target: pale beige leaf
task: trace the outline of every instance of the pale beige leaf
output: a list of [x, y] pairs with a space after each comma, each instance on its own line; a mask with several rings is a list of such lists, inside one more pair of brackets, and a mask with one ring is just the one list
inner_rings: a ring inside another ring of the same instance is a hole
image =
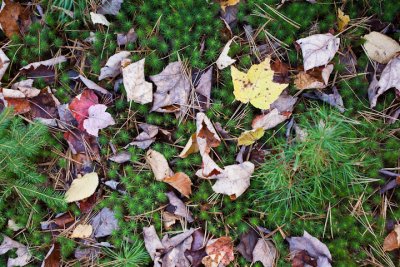
[[[9, 59], [3, 51], [4, 50], [0, 49], [0, 82], [4, 75], [10, 63], [10, 61]], [[3, 2], [4, 4], [4, 1]]]
[[170, 168], [167, 161], [163, 155], [155, 150], [149, 149], [146, 154], [146, 158], [145, 156], [147, 162], [150, 166], [153, 172], [154, 176], [157, 181], [163, 181], [166, 177], [173, 176], [174, 174], [172, 170]]
[[129, 57], [131, 53], [127, 51], [122, 51], [120, 52], [115, 54], [110, 57], [107, 61], [105, 65], [100, 71], [99, 80], [101, 80], [107, 78], [113, 78], [117, 76], [121, 73], [121, 61]]
[[237, 198], [245, 192], [250, 185], [250, 178], [254, 171], [254, 164], [248, 161], [239, 164], [226, 166], [223, 172], [225, 177], [219, 178], [216, 182], [212, 187], [214, 192], [224, 194], [230, 196], [232, 200]]
[[371, 59], [376, 61], [382, 64], [386, 64], [400, 51], [400, 47], [399, 43], [386, 35], [374, 31], [362, 37], [366, 40], [364, 47], [367, 54]]
[[32, 69], [34, 70], [41, 66], [47, 67], [51, 67], [53, 66], [67, 61], [66, 57], [64, 56], [58, 56], [60, 57], [53, 58], [48, 60], [31, 63], [21, 68], [20, 70], [28, 70]]
[[195, 153], [199, 151], [199, 148], [197, 142], [197, 134], [192, 134], [192, 135], [188, 141], [184, 148], [179, 155], [180, 158], [185, 158], [189, 155], [193, 153]]
[[9, 218], [7, 225], [8, 228], [14, 231], [18, 231], [24, 228], [24, 227], [21, 226], [17, 224], [14, 220], [10, 219]]
[[41, 90], [38, 89], [33, 87], [33, 84], [34, 80], [32, 79], [27, 79], [13, 84], [11, 87], [12, 89], [21, 91], [27, 98], [32, 98], [39, 95], [41, 91]]
[[11, 250], [16, 249], [16, 253], [17, 257], [13, 258], [8, 258], [7, 263], [7, 267], [18, 266], [24, 266], [29, 263], [29, 262], [32, 257], [27, 247], [27, 246], [24, 245], [18, 242], [13, 240], [7, 236], [3, 234], [3, 241], [0, 246], [0, 255], [2, 255], [6, 253]]
[[81, 200], [90, 197], [95, 191], [99, 183], [99, 180], [98, 175], [95, 171], [91, 173], [86, 174], [83, 176], [79, 176], [78, 178], [74, 179], [70, 187], [67, 191], [65, 195], [65, 198], [68, 203]]
[[90, 237], [93, 231], [93, 229], [92, 225], [83, 224], [79, 224], [73, 231], [70, 237], [71, 238], [86, 238]]
[[[137, 102], [135, 103], [145, 104], [149, 103], [153, 101], [153, 88], [152, 83], [146, 81], [144, 73], [145, 57], [141, 60], [123, 67], [122, 70], [123, 79], [124, 87], [126, 91], [127, 95], [127, 100]], [[124, 62], [121, 63], [124, 65]]]
[[312, 35], [308, 37], [297, 40], [296, 43], [300, 45], [302, 51], [303, 57], [304, 70], [306, 71], [311, 69], [315, 67], [324, 66], [328, 64], [332, 60], [339, 48], [340, 43], [340, 39], [329, 33], [326, 34], [318, 34]]
[[108, 21], [104, 15], [95, 13], [94, 12], [90, 12], [90, 14], [91, 20], [93, 24], [100, 24], [108, 27], [109, 25], [110, 27], [110, 22]]
[[216, 62], [218, 69], [222, 70], [223, 69], [233, 64], [236, 60], [231, 58], [228, 54], [230, 47], [231, 44], [236, 37], [233, 37], [232, 39], [227, 42], [222, 51]]
[[275, 266], [275, 260], [277, 253], [275, 246], [269, 241], [265, 240], [261, 238], [262, 239], [259, 239], [252, 253], [253, 257], [253, 263], [260, 261], [263, 265], [265, 267], [271, 267]]
[[25, 94], [24, 94], [20, 91], [19, 90], [15, 90], [11, 89], [3, 88], [2, 91], [4, 97], [7, 98], [25, 98]]

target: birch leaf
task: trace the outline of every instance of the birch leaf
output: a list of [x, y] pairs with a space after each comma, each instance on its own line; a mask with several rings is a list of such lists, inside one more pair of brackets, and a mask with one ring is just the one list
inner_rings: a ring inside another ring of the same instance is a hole
[[223, 69], [233, 64], [236, 60], [228, 56], [228, 54], [230, 47], [231, 44], [236, 37], [233, 37], [232, 39], [227, 42], [222, 51], [216, 62], [218, 69], [222, 70]]
[[93, 24], [100, 24], [108, 27], [109, 25], [110, 27], [110, 22], [108, 21], [104, 15], [95, 13], [94, 12], [90, 12], [90, 16]]
[[223, 173], [225, 177], [218, 179], [216, 183], [212, 186], [213, 192], [224, 194], [229, 196], [233, 200], [237, 198], [243, 194], [250, 185], [250, 178], [254, 171], [254, 164], [247, 161], [240, 164], [225, 166]]
[[262, 138], [265, 132], [263, 128], [256, 128], [258, 129], [249, 130], [241, 133], [241, 134], [238, 139], [238, 144], [239, 146], [242, 145], [248, 146], [254, 143], [261, 138]]
[[71, 238], [86, 238], [90, 237], [93, 231], [93, 229], [92, 225], [83, 224], [79, 224], [73, 231], [70, 237]]
[[88, 111], [88, 115], [89, 117], [83, 121], [83, 126], [86, 131], [90, 134], [97, 137], [98, 135], [98, 131], [107, 127], [115, 124], [115, 122], [110, 113], [106, 112], [107, 106], [106, 106], [102, 104], [96, 104], [94, 105], [89, 107]]
[[95, 171], [91, 173], [86, 174], [83, 176], [78, 176], [78, 178], [74, 179], [70, 187], [67, 191], [65, 195], [66, 200], [68, 203], [76, 201], [82, 200], [91, 196], [95, 191], [99, 183], [99, 180], [98, 175]]
[[382, 64], [388, 63], [396, 54], [396, 53], [400, 51], [400, 46], [398, 42], [387, 36], [381, 33], [374, 31], [362, 37], [366, 40], [364, 47], [367, 54], [371, 59], [376, 61]]
[[174, 174], [172, 170], [170, 168], [167, 161], [163, 155], [155, 150], [149, 149], [146, 154], [146, 158], [145, 156], [147, 162], [150, 166], [153, 172], [154, 176], [157, 181], [162, 181], [167, 177], [173, 176]]
[[304, 70], [307, 71], [315, 67], [324, 66], [328, 64], [332, 60], [339, 48], [340, 43], [340, 39], [329, 33], [325, 34], [318, 34], [312, 35], [308, 37], [297, 40], [296, 43], [300, 45], [302, 51], [303, 57]]
[[268, 56], [264, 61], [259, 64], [253, 64], [247, 73], [245, 73], [240, 71], [233, 66], [231, 68], [231, 72], [234, 88], [234, 93], [236, 100], [246, 103], [250, 102], [254, 106], [261, 109], [269, 109], [271, 104], [277, 99], [282, 92], [289, 84], [281, 84], [273, 82], [274, 72], [270, 66], [270, 59]]
[[[122, 67], [123, 82], [127, 95], [127, 100], [137, 102], [135, 103], [145, 104], [149, 103], [153, 101], [153, 87], [152, 83], [145, 81], [144, 68], [145, 63], [145, 59], [136, 62]], [[123, 61], [122, 64], [123, 66], [125, 61]]]
[[101, 80], [107, 78], [113, 78], [117, 76], [121, 73], [121, 61], [129, 57], [131, 53], [127, 51], [122, 51], [113, 55], [107, 60], [106, 64], [100, 71], [99, 80]]
[[338, 27], [339, 32], [343, 31], [347, 26], [350, 21], [350, 19], [349, 15], [345, 15], [343, 11], [339, 8], [338, 11], [337, 19]]

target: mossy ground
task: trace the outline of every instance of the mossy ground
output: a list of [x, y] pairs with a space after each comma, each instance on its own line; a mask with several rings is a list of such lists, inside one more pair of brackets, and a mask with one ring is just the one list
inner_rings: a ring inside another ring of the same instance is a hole
[[[329, 195], [316, 195], [316, 205], [307, 197], [299, 198], [300, 204], [287, 216], [284, 206], [255, 200], [255, 196], [272, 195], [266, 201], [277, 197], [271, 187], [261, 185], [272, 177], [263, 177], [271, 170], [281, 172], [271, 164], [280, 164], [279, 159], [267, 156], [264, 164], [255, 173], [256, 178], [244, 195], [232, 202], [228, 197], [214, 195], [209, 181], [197, 179], [194, 174], [202, 165], [200, 154], [183, 159], [176, 158], [190, 135], [196, 131], [195, 121], [189, 117], [181, 122], [171, 114], [149, 113], [151, 106], [127, 102], [123, 86], [118, 87], [109, 109], [116, 121], [115, 125], [102, 131], [98, 139], [102, 158], [100, 172], [101, 178], [119, 180], [127, 191], [126, 195], [104, 188], [104, 194], [95, 209], [109, 207], [114, 210], [121, 228], [107, 240], [118, 249], [124, 244], [124, 237], [141, 239], [142, 227], [152, 224], [159, 230], [163, 227], [159, 209], [169, 201], [165, 194], [169, 188], [165, 183], [155, 181], [150, 170], [143, 167], [145, 151], [134, 147], [128, 148], [133, 164], [110, 163], [106, 160], [111, 154], [110, 142], [120, 151], [138, 134], [136, 124], [142, 122], [157, 125], [172, 132], [173, 142], [156, 141], [151, 147], [164, 155], [175, 172], [182, 171], [191, 177], [194, 185], [189, 207], [195, 218], [194, 227], [202, 227], [214, 236], [230, 235], [237, 244], [240, 235], [257, 225], [275, 231], [272, 237], [280, 255], [277, 266], [291, 266], [287, 258], [288, 248], [280, 232], [293, 236], [302, 235], [304, 229], [328, 245], [334, 260], [334, 266], [360, 266], [374, 259], [384, 265], [399, 261], [394, 255], [382, 253], [378, 250], [386, 234], [384, 218], [399, 220], [400, 210], [395, 207], [384, 209], [385, 197], [376, 192], [382, 183], [378, 178], [378, 170], [384, 167], [397, 167], [400, 144], [397, 130], [399, 123], [387, 125], [380, 113], [391, 109], [396, 95], [391, 91], [380, 98], [376, 111], [370, 111], [367, 94], [369, 61], [361, 47], [361, 36], [369, 32], [368, 27], [359, 26], [342, 33], [341, 47], [351, 48], [357, 59], [357, 73], [347, 75], [341, 62], [335, 57], [336, 84], [343, 98], [346, 112], [342, 115], [318, 102], [304, 98], [300, 99], [294, 110], [295, 118], [299, 125], [310, 131], [326, 116], [342, 120], [333, 142], [333, 154], [339, 150], [346, 155], [322, 170], [333, 167], [324, 179], [328, 180], [333, 175], [340, 179], [350, 173], [360, 179], [349, 191], [350, 182], [341, 180], [332, 184]], [[81, 91], [71, 88], [68, 71], [80, 69], [90, 79], [96, 82], [102, 66], [108, 58], [121, 48], [117, 44], [115, 33], [127, 32], [133, 27], [138, 37], [136, 42], [125, 46], [125, 50], [132, 51], [133, 62], [146, 57], [145, 76], [159, 73], [168, 63], [180, 59], [193, 69], [203, 69], [214, 63], [227, 39], [221, 32], [225, 26], [219, 18], [220, 5], [211, 1], [183, 0], [170, 1], [164, 0], [137, 1], [125, 0], [117, 16], [108, 16], [111, 27], [93, 26], [88, 15], [91, 2], [76, 1], [68, 7], [75, 13], [73, 19], [50, 7], [56, 2], [44, 0], [38, 2], [45, 10], [44, 23], [34, 22], [24, 37], [14, 37], [4, 48], [12, 64], [3, 79], [4, 84], [11, 82], [20, 67], [36, 61], [48, 59], [58, 53], [65, 55], [80, 54], [70, 62], [59, 67], [57, 79], [50, 86], [56, 89], [55, 96], [65, 104]], [[276, 7], [280, 0], [247, 0], [238, 5], [237, 24], [231, 31], [242, 38], [231, 46], [229, 55], [237, 60], [238, 69], [246, 69], [258, 62], [244, 35], [243, 25], [251, 25], [255, 31], [267, 22], [266, 18], [259, 15], [267, 13], [272, 19], [255, 38], [256, 45], [265, 44], [267, 38], [273, 36], [287, 45], [280, 52], [284, 61], [294, 68], [302, 65], [301, 53], [295, 49], [294, 41], [309, 34], [311, 28], [317, 33], [324, 33], [336, 28], [338, 2], [319, 0], [317, 5], [302, 1], [288, 1], [278, 11], [298, 24], [300, 27], [292, 26], [266, 6]], [[230, 73], [229, 68], [216, 71], [211, 95], [212, 105], [206, 113], [212, 122], [218, 122], [233, 136], [239, 136], [243, 130], [250, 129], [252, 118], [260, 112], [249, 105], [241, 105], [235, 101]], [[33, 212], [22, 212], [2, 203], [0, 210], [5, 219], [1, 221], [2, 232], [13, 237], [13, 232], [5, 226], [9, 217], [22, 225], [27, 225], [27, 230], [14, 238], [29, 245], [36, 259], [32, 266], [41, 261], [53, 242], [51, 233], [40, 231], [40, 222], [48, 217], [49, 207], [35, 201]], [[399, 27], [399, 3], [394, 0], [380, 1], [346, 1], [342, 10], [353, 19], [372, 16], [384, 23], [392, 23], [394, 29]], [[43, 161], [52, 161], [46, 173], [65, 173], [69, 165], [67, 159], [62, 156], [66, 149], [61, 133], [54, 133], [53, 143], [49, 144], [49, 152], [43, 155]], [[271, 152], [287, 149], [284, 124], [266, 132], [258, 143]], [[215, 149], [221, 166], [233, 164], [239, 149], [235, 141], [226, 141]], [[64, 236], [57, 237], [64, 262], [74, 262], [73, 253], [78, 244]], [[345, 138], [352, 138], [358, 142], [343, 147], [336, 147]], [[99, 83], [110, 91], [114, 91], [114, 81], [108, 80]], [[389, 197], [393, 204], [400, 198], [399, 191], [393, 191]], [[96, 39], [90, 46], [82, 41], [91, 35], [93, 31]], [[44, 79], [35, 79], [35, 87], [42, 88], [47, 85]], [[67, 210], [79, 217], [79, 209], [72, 203]], [[241, 266], [249, 265], [238, 255], [234, 263]], [[399, 39], [399, 30], [387, 33], [394, 39]], [[79, 49], [75, 49], [76, 42], [82, 42], [84, 59]], [[111, 259], [102, 253], [99, 261], [106, 262]], [[295, 88], [289, 87], [291, 95], [298, 93]], [[305, 153], [301, 160], [310, 161]], [[0, 265], [7, 259], [2, 257]], [[314, 150], [312, 146], [304, 149]]]

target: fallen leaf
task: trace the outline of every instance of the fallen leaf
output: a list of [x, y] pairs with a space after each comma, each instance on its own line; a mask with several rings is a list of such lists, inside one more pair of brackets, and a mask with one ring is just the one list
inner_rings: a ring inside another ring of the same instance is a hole
[[137, 38], [137, 35], [134, 29], [135, 28], [131, 28], [126, 34], [120, 34], [122, 33], [117, 34], [117, 44], [120, 46], [125, 45], [129, 43], [133, 43], [136, 42]]
[[[190, 231], [189, 233], [185, 234], [184, 232], [186, 238], [179, 244], [175, 246], [171, 249], [163, 256], [161, 265], [166, 267], [185, 266], [190, 266], [190, 261], [186, 258], [185, 253], [186, 250], [190, 249], [191, 244], [193, 239], [191, 235]], [[190, 234], [187, 238], [186, 236], [189, 234]]]
[[205, 113], [199, 112], [196, 115], [196, 127], [197, 143], [199, 148], [200, 154], [209, 154], [211, 150], [211, 148], [217, 147], [220, 145], [221, 141], [216, 131], [208, 117], [207, 117]]
[[61, 266], [60, 261], [61, 263], [61, 252], [59, 243], [53, 243], [51, 247], [45, 257], [45, 258], [42, 263], [41, 267], [57, 267]]
[[68, 212], [65, 212], [67, 213], [62, 214], [59, 216], [58, 216], [53, 220], [56, 225], [62, 228], [63, 228], [67, 227], [65, 226], [75, 221], [75, 217], [70, 214], [72, 213]]
[[194, 221], [192, 216], [190, 212], [187, 208], [185, 204], [173, 193], [175, 192], [168, 192], [166, 194], [169, 200], [169, 204], [174, 208], [168, 212], [170, 212], [183, 218], [184, 218], [190, 223]]
[[165, 69], [160, 73], [156, 75], [150, 77], [151, 81], [152, 81], [156, 84], [157, 88], [154, 94], [154, 99], [153, 106], [151, 111], [163, 112], [168, 113], [175, 112], [181, 116], [186, 113], [188, 99], [191, 88], [190, 82], [186, 76], [182, 62], [178, 61], [169, 63]]
[[90, 12], [90, 14], [91, 20], [93, 24], [100, 24], [108, 27], [109, 25], [110, 27], [110, 22], [108, 21], [104, 15], [95, 13], [94, 12]]
[[263, 128], [260, 127], [260, 128], [255, 129], [242, 132], [238, 139], [238, 145], [241, 146], [241, 145], [248, 146], [254, 143], [261, 138], [262, 138], [265, 132]]
[[230, 47], [231, 44], [236, 37], [233, 37], [232, 39], [227, 42], [222, 51], [216, 62], [218, 69], [222, 70], [223, 69], [233, 64], [233, 63], [237, 61], [228, 56], [228, 54]]
[[330, 262], [332, 261], [332, 257], [328, 247], [316, 238], [312, 236], [305, 231], [302, 237], [288, 237], [287, 240], [290, 246], [290, 251], [293, 257], [298, 253], [304, 250], [307, 251], [308, 255], [317, 260], [317, 265], [327, 267], [331, 266]]
[[295, 254], [295, 255], [292, 259], [292, 267], [309, 267], [307, 266], [317, 267], [317, 261], [313, 258], [308, 255], [307, 251], [303, 250], [299, 252]]
[[95, 191], [98, 185], [99, 181], [99, 179], [97, 173], [93, 172], [87, 174], [83, 176], [78, 176], [78, 178], [74, 179], [70, 187], [67, 191], [65, 195], [65, 198], [68, 203], [81, 200], [90, 197]]
[[302, 51], [303, 57], [304, 70], [307, 71], [315, 67], [325, 66], [332, 60], [339, 48], [340, 43], [340, 39], [329, 33], [326, 34], [318, 34], [312, 35], [308, 37], [297, 40], [296, 43], [300, 45]]
[[323, 67], [315, 68], [307, 72], [302, 71], [300, 72], [296, 75], [294, 83], [297, 89], [301, 90], [308, 89], [321, 89], [326, 88], [329, 82], [329, 77], [333, 70], [333, 66], [334, 65], [330, 64], [325, 67]]
[[386, 64], [400, 51], [400, 47], [399, 43], [386, 35], [374, 31], [362, 37], [367, 41], [364, 44], [364, 48], [367, 54], [371, 59], [376, 61], [382, 64]]
[[4, 98], [4, 101], [5, 107], [12, 107], [15, 115], [22, 114], [29, 112], [31, 110], [31, 106], [28, 100], [24, 98]]
[[229, 27], [231, 30], [235, 25], [236, 27], [237, 21], [238, 5], [232, 5], [234, 6], [229, 6], [224, 9], [226, 10], [221, 10], [221, 18]]
[[254, 164], [248, 161], [247, 161], [240, 164], [232, 165], [225, 166], [223, 173], [223, 177], [219, 178], [216, 182], [212, 187], [213, 191], [217, 193], [228, 195], [233, 200], [237, 198], [245, 192], [250, 185], [250, 178], [254, 171]]
[[157, 258], [159, 258], [161, 254], [160, 251], [165, 249], [159, 238], [155, 229], [153, 225], [152, 225], [148, 227], [143, 227], [143, 232], [145, 245], [146, 249], [150, 256], [152, 260], [156, 262]]
[[205, 239], [204, 232], [200, 229], [198, 229], [193, 232], [192, 236], [193, 240], [190, 249], [185, 251], [184, 255], [188, 258], [190, 262], [192, 267], [198, 267], [202, 265], [201, 261], [207, 254], [205, 251]]
[[111, 93], [105, 89], [94, 82], [81, 75], [80, 75], [75, 78], [72, 79], [79, 79], [84, 85], [90, 89], [91, 89], [105, 95], [110, 95]]
[[146, 158], [145, 156], [146, 161], [150, 166], [153, 172], [154, 176], [157, 181], [162, 181], [167, 177], [173, 176], [174, 174], [172, 170], [170, 168], [167, 161], [163, 155], [155, 150], [149, 149], [146, 154]]
[[239, 3], [241, 1], [239, 0], [218, 0], [218, 1], [220, 4], [222, 10], [223, 10], [224, 12], [226, 7], [235, 5]]
[[253, 252], [259, 238], [259, 236], [257, 232], [251, 228], [248, 231], [240, 236], [240, 242], [236, 249], [237, 249], [242, 256], [249, 262], [253, 262]]
[[0, 49], [0, 82], [4, 75], [10, 63], [10, 61], [9, 59], [3, 51], [4, 50]]
[[231, 73], [233, 81], [235, 99], [241, 102], [246, 103], [250, 102], [254, 106], [261, 109], [269, 109], [271, 104], [277, 99], [282, 92], [289, 84], [281, 84], [273, 82], [274, 70], [273, 72], [270, 66], [270, 59], [268, 56], [264, 61], [259, 64], [252, 65], [248, 72], [244, 73], [240, 71], [233, 66], [231, 68]]
[[156, 137], [159, 132], [159, 127], [157, 126], [143, 123], [138, 126], [143, 130], [136, 138], [135, 138], [133, 142], [129, 143], [129, 145], [133, 145], [138, 147], [142, 149], [147, 149], [156, 139]]
[[4, 97], [7, 98], [25, 98], [25, 94], [18, 90], [3, 88], [2, 87], [2, 92]]
[[277, 251], [274, 245], [270, 241], [260, 238], [257, 243], [252, 253], [253, 257], [253, 259], [252, 263], [259, 261], [263, 264], [264, 267], [271, 267], [275, 266], [275, 260], [277, 253]]
[[121, 152], [116, 154], [110, 157], [109, 156], [109, 161], [110, 160], [117, 163], [121, 164], [127, 162], [129, 162], [131, 158], [131, 154], [127, 151], [123, 151]]
[[234, 260], [233, 247], [233, 243], [230, 237], [224, 236], [217, 239], [213, 239], [208, 242], [206, 248], [206, 252], [208, 256], [203, 258], [202, 263], [207, 267], [216, 267], [221, 264], [226, 267], [230, 262]]
[[165, 230], [171, 230], [173, 225], [177, 222], [176, 221], [181, 219], [181, 217], [167, 211], [164, 211], [162, 214], [163, 223]]
[[[86, 214], [92, 211], [97, 202], [97, 194], [94, 194], [89, 197], [85, 199], [78, 201], [78, 206], [81, 213]], [[91, 167], [90, 172], [92, 169]]]
[[130, 64], [130, 59], [129, 61], [125, 60], [122, 61], [122, 71], [124, 87], [127, 95], [127, 100], [137, 102], [135, 103], [145, 104], [149, 103], [153, 101], [153, 87], [152, 83], [146, 81], [145, 78], [144, 73], [145, 57], [143, 59], [134, 63]]
[[271, 63], [271, 68], [274, 72], [274, 76], [273, 81], [277, 83], [286, 84], [287, 84], [290, 82], [289, 73], [289, 66], [285, 63], [281, 61], [278, 59], [277, 59], [272, 62]]
[[31, 118], [38, 120], [47, 125], [55, 127], [57, 126], [58, 115], [58, 111], [57, 107], [60, 103], [54, 96], [51, 92], [50, 88], [46, 88], [40, 91], [39, 95], [31, 98], [29, 102], [31, 107], [30, 114]]
[[[23, 97], [30, 98], [32, 98], [40, 94], [41, 90], [38, 89], [33, 87], [33, 84], [34, 80], [32, 79], [28, 79], [13, 84], [11, 87], [14, 91], [21, 92], [23, 95]], [[3, 89], [3, 93], [5, 97], [13, 97], [11, 96], [7, 96], [4, 91], [6, 89]]]
[[102, 0], [102, 3], [100, 7], [97, 11], [100, 14], [107, 15], [105, 14], [113, 15], [117, 15], [120, 9], [121, 9], [121, 5], [123, 2], [123, 0]]
[[349, 15], [345, 15], [343, 11], [339, 8], [338, 9], [337, 19], [338, 27], [339, 32], [343, 31], [347, 26], [350, 21], [350, 19]]
[[202, 73], [195, 87], [195, 91], [197, 94], [197, 99], [202, 110], [207, 110], [210, 106], [210, 101], [212, 82], [212, 75], [213, 67], [210, 67], [207, 71]]
[[79, 224], [79, 225], [75, 227], [75, 228], [70, 236], [70, 238], [86, 238], [90, 237], [93, 231], [93, 229], [92, 225], [84, 224]]
[[32, 71], [36, 70], [40, 68], [45, 68], [47, 69], [53, 67], [58, 64], [60, 64], [67, 61], [66, 57], [64, 56], [61, 56], [53, 58], [43, 61], [42, 61], [31, 63], [25, 66], [20, 69], [23, 73], [28, 73]]
[[20, 36], [22, 31], [23, 32], [28, 28], [31, 23], [30, 14], [30, 10], [29, 5], [23, 7], [19, 2], [15, 2], [10, 0], [4, 0], [2, 3], [2, 8], [0, 11], [0, 28], [9, 39], [14, 35]]
[[195, 230], [196, 229], [190, 228], [189, 230], [185, 230], [185, 231], [172, 237], [168, 237], [170, 236], [167, 234], [163, 237], [161, 241], [163, 245], [166, 249], [170, 249], [174, 247], [175, 247], [183, 242], [192, 235]]
[[74, 117], [78, 123], [78, 127], [80, 130], [84, 130], [84, 129], [83, 125], [85, 120], [89, 117], [89, 108], [94, 105], [98, 104], [98, 98], [96, 94], [95, 94], [93, 90], [84, 90], [81, 94], [77, 95], [71, 102], [68, 107]]
[[128, 193], [124, 190], [122, 189], [124, 188], [122, 184], [121, 183], [114, 180], [107, 180], [109, 181], [105, 181], [104, 184], [110, 188], [117, 191], [122, 194], [125, 195]]
[[18, 242], [13, 240], [7, 236], [3, 234], [3, 241], [0, 246], [0, 255], [2, 255], [8, 252], [9, 250], [16, 249], [16, 253], [17, 257], [15, 258], [8, 258], [7, 263], [7, 267], [18, 266], [24, 266], [29, 263], [29, 262], [32, 257], [27, 247], [27, 246], [24, 245]]
[[185, 173], [179, 172], [177, 173], [176, 173], [172, 176], [167, 177], [163, 180], [166, 184], [167, 183], [176, 189], [183, 195], [188, 198], [192, 192], [191, 188], [192, 184], [192, 183], [189, 177]]
[[17, 224], [14, 220], [10, 219], [9, 219], [7, 223], [7, 227], [12, 230], [14, 231], [18, 231], [24, 228], [24, 227], [21, 226]]
[[310, 97], [308, 98], [318, 99], [329, 104], [330, 105], [337, 108], [342, 114], [345, 110], [342, 98], [337, 89], [334, 85], [332, 88], [333, 93], [331, 94], [327, 94], [320, 91], [314, 91], [310, 93], [306, 93], [302, 95], [305, 97]]
[[107, 61], [104, 67], [101, 68], [99, 77], [99, 81], [106, 78], [113, 78], [117, 76], [121, 73], [121, 63], [124, 59], [128, 58], [131, 54], [130, 52], [126, 51], [122, 51], [120, 52], [115, 54], [110, 57]]
[[370, 104], [371, 108], [375, 107], [377, 102], [378, 97], [388, 90], [393, 87], [400, 91], [400, 56], [394, 58], [387, 64], [382, 73], [380, 77], [379, 81], [373, 80], [368, 88], [368, 92]]
[[97, 238], [106, 236], [111, 235], [113, 231], [118, 229], [118, 221], [115, 217], [114, 212], [108, 208], [104, 208], [92, 219], [91, 224], [93, 228], [94, 237]]
[[110, 113], [106, 112], [107, 106], [106, 106], [102, 104], [97, 104], [90, 106], [88, 110], [88, 118], [83, 121], [83, 128], [90, 134], [97, 137], [98, 135], [98, 131], [107, 127], [115, 124], [115, 122]]
[[400, 248], [400, 226], [398, 223], [396, 226], [395, 224], [394, 230], [389, 233], [385, 238], [383, 244], [383, 250], [386, 251], [392, 251], [396, 249]]
[[192, 134], [190, 139], [188, 141], [184, 148], [179, 155], [179, 157], [184, 158], [185, 158], [189, 155], [195, 153], [199, 151], [199, 148], [197, 142], [197, 134]]

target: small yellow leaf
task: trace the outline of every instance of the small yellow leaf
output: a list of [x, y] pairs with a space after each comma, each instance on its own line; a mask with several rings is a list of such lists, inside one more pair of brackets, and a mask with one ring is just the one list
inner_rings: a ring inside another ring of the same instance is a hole
[[221, 8], [225, 13], [225, 8], [229, 6], [232, 6], [237, 4], [241, 1], [239, 0], [219, 0]]
[[345, 15], [343, 11], [340, 9], [338, 9], [338, 18], [337, 22], [338, 24], [338, 28], [340, 32], [344, 30], [350, 21], [350, 19], [349, 15]]
[[182, 151], [179, 155], [180, 158], [185, 158], [190, 155], [190, 154], [195, 153], [199, 151], [199, 148], [197, 142], [197, 134], [192, 134], [190, 138]]
[[240, 71], [233, 66], [231, 68], [231, 74], [233, 81], [234, 89], [234, 93], [236, 100], [246, 103], [250, 102], [255, 107], [262, 109], [269, 109], [271, 104], [277, 99], [282, 92], [289, 84], [281, 84], [273, 82], [274, 71], [270, 68], [270, 59], [268, 56], [264, 61], [259, 64], [252, 65], [248, 72], [246, 73]]
[[257, 129], [246, 131], [241, 134], [238, 139], [238, 145], [243, 145], [247, 146], [252, 144], [256, 141], [260, 139], [264, 134], [264, 132], [265, 132], [263, 128], [257, 128]]
[[87, 238], [91, 236], [93, 229], [92, 225], [88, 225], [80, 224], [75, 228], [70, 237], [71, 238]]
[[67, 191], [65, 195], [65, 198], [68, 203], [81, 200], [90, 197], [95, 191], [98, 185], [99, 181], [98, 176], [96, 172], [92, 172], [79, 177], [73, 180], [71, 186]]

